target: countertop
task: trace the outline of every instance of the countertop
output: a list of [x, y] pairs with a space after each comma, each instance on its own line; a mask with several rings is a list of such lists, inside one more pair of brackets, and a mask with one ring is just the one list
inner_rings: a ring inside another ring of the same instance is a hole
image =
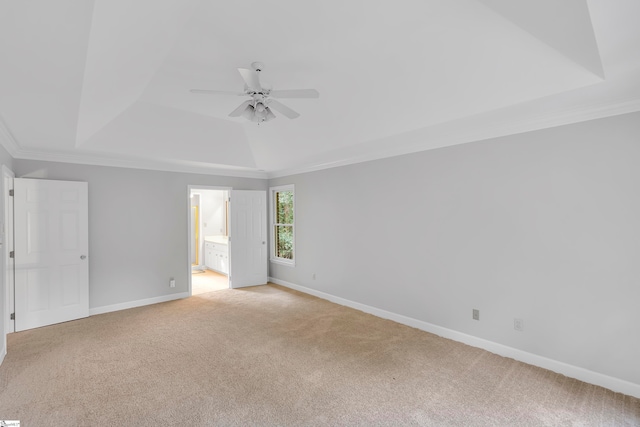
[[207, 242], [227, 245], [228, 243], [228, 237], [226, 236], [221, 236], [215, 235], [213, 236], [205, 236], [204, 240]]

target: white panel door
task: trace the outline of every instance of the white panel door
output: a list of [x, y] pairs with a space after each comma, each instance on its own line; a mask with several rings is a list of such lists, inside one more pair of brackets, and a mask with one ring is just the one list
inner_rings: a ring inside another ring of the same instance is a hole
[[256, 191], [231, 190], [230, 195], [229, 214], [230, 230], [229, 253], [230, 272], [229, 279], [231, 288], [236, 288], [267, 284], [268, 276], [266, 204], [266, 191]]
[[86, 317], [89, 313], [88, 270], [88, 184], [84, 182], [57, 181], [30, 179], [14, 179], [15, 267], [15, 328], [19, 331]]

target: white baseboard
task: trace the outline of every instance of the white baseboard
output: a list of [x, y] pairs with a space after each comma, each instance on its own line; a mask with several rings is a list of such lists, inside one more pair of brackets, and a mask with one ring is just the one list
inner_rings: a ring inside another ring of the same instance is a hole
[[89, 310], [89, 316], [100, 314], [132, 308], [169, 301], [186, 298], [190, 296], [189, 292], [181, 292], [183, 293], [178, 293], [145, 299], [99, 307], [91, 308]]
[[640, 398], [640, 385], [578, 367], [494, 342], [405, 316], [356, 302], [275, 278], [269, 278], [270, 282], [327, 300], [335, 303], [362, 311], [382, 318], [387, 319], [449, 339], [492, 352], [501, 356], [511, 358], [532, 365], [540, 367], [588, 383], [596, 385], [621, 393], [638, 398]]
[[1, 353], [0, 356], [0, 365], [2, 364], [7, 353], [6, 348], [6, 344], [5, 347]]

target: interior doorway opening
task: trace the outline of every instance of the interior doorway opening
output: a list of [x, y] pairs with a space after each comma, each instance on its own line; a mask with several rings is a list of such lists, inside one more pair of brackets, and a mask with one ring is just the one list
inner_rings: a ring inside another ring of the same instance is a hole
[[230, 262], [228, 242], [229, 234], [229, 188], [213, 187], [201, 187], [189, 186], [189, 193], [189, 228], [190, 232], [189, 253], [190, 282], [189, 287], [192, 296], [229, 288], [229, 268]]

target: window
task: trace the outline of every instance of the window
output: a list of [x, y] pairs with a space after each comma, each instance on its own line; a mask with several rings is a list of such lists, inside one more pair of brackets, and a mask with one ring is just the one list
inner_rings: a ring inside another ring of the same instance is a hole
[[288, 186], [273, 187], [270, 192], [271, 196], [271, 219], [272, 225], [271, 229], [272, 237], [272, 253], [271, 260], [277, 262], [290, 265], [295, 265], [294, 258], [295, 245], [294, 218], [294, 185], [286, 185]]

